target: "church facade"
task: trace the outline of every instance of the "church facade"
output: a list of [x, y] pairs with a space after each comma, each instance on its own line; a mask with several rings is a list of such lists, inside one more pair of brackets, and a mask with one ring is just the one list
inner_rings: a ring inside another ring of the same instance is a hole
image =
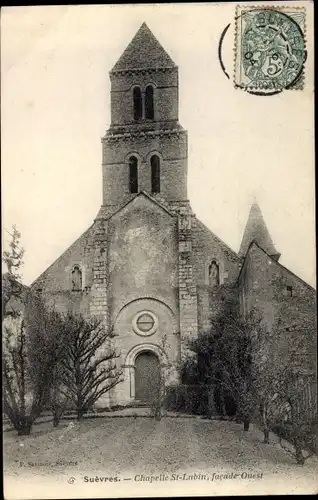
[[211, 314], [217, 311], [222, 299], [222, 290], [235, 286], [244, 312], [256, 304], [262, 307], [270, 328], [282, 312], [281, 302], [298, 296], [314, 304], [315, 290], [278, 263], [279, 256], [270, 237], [258, 205], [253, 203], [239, 253], [234, 252], [202, 223], [193, 212], [187, 194], [187, 159], [188, 137], [178, 118], [178, 68], [144, 23], [110, 72], [111, 88], [110, 102], [111, 112], [111, 124], [102, 140], [103, 203], [92, 224], [31, 286], [62, 311], [72, 310], [100, 317], [108, 328], [114, 329], [116, 346], [120, 356], [119, 363], [123, 367], [124, 379], [100, 404], [105, 405], [125, 405], [149, 401], [152, 384], [161, 370], [165, 370], [167, 384], [177, 382], [180, 376], [180, 365], [187, 348], [187, 341], [208, 327]]

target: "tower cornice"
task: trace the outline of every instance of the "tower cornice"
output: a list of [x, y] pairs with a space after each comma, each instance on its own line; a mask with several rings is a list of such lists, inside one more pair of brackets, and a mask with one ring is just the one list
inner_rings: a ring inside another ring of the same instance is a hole
[[148, 138], [168, 136], [169, 137], [174, 135], [176, 136], [185, 135], [188, 133], [182, 128], [177, 128], [173, 129], [164, 129], [145, 131], [140, 131], [132, 132], [134, 131], [116, 133], [114, 134], [108, 131], [106, 135], [100, 140], [103, 142], [115, 142], [121, 140], [125, 140], [130, 141], [128, 140], [139, 138], [143, 138], [148, 139]]
[[178, 70], [178, 66], [173, 66], [169, 67], [165, 67], [147, 68], [148, 69], [142, 68], [136, 68], [124, 70], [113, 70], [109, 72], [110, 79], [113, 76], [125, 75], [132, 76], [138, 74], [138, 75], [143, 74], [141, 75], [152, 73], [157, 73], [161, 72], [165, 73], [169, 72], [170, 73]]

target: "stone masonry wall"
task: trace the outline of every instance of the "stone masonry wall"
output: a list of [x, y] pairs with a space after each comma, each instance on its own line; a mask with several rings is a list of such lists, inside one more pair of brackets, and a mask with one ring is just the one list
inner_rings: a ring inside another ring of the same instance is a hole
[[177, 236], [176, 218], [146, 196], [141, 193], [132, 200], [130, 204], [124, 207], [109, 220], [109, 261], [110, 291], [109, 302], [113, 321], [124, 306], [135, 300], [147, 297], [162, 301], [176, 314], [178, 309], [177, 298], [178, 277], [177, 273], [178, 257], [177, 249], [178, 245]]
[[107, 233], [108, 225], [107, 221], [100, 220], [96, 222], [95, 221], [93, 238], [94, 244], [93, 279], [91, 288], [90, 301], [90, 314], [99, 318], [103, 321], [106, 327], [108, 327], [108, 288], [109, 284], [108, 279], [108, 262]]
[[283, 356], [288, 355], [296, 342], [301, 345], [297, 363], [305, 371], [315, 371], [316, 360], [316, 297], [315, 290], [269, 256], [259, 247], [254, 243], [249, 251], [239, 279], [241, 305], [245, 314], [254, 306], [261, 311], [266, 327], [269, 331], [274, 331], [277, 336], [277, 342]]
[[[101, 219], [95, 222], [92, 240], [93, 248], [93, 256], [92, 284], [90, 292], [90, 303], [89, 312], [91, 316], [94, 316], [103, 322], [106, 330], [112, 330], [112, 325], [110, 321], [109, 308], [109, 269], [108, 246], [108, 221]], [[116, 401], [116, 386], [115, 388], [103, 395], [96, 404], [96, 406], [103, 407], [111, 405]], [[100, 347], [101, 351], [109, 347], [105, 345]]]
[[191, 231], [192, 225], [192, 211], [180, 208], [180, 212], [178, 218], [179, 261], [179, 297], [180, 319], [181, 351], [181, 360], [188, 353], [187, 345], [187, 341], [192, 338], [196, 337], [198, 333], [198, 316], [197, 293], [195, 281], [193, 273], [192, 256], [192, 235]]
[[[59, 311], [64, 313], [68, 311], [88, 313], [90, 298], [90, 288], [92, 276], [92, 255], [90, 251], [90, 243], [93, 230], [92, 226], [84, 233], [32, 283], [31, 288], [42, 295], [48, 305], [55, 306]], [[78, 265], [82, 272], [82, 291], [72, 291], [71, 276], [71, 272], [74, 265]]]
[[[195, 282], [197, 286], [198, 304], [198, 325], [199, 331], [206, 331], [209, 327], [211, 317], [217, 315], [223, 306], [223, 298], [228, 293], [227, 289], [231, 287], [236, 282], [242, 262], [234, 251], [232, 250], [216, 236], [200, 221], [195, 217], [192, 224], [193, 271]], [[220, 271], [220, 285], [215, 287], [209, 286], [208, 273], [208, 267], [213, 259], [218, 263]]]
[[148, 84], [152, 84], [154, 88], [154, 109], [156, 121], [169, 120], [178, 120], [178, 72], [176, 68], [156, 71], [155, 69], [151, 69], [142, 71], [128, 71], [111, 75], [111, 122], [112, 126], [133, 123], [133, 90], [134, 86], [139, 86], [144, 96], [145, 89]]
[[138, 189], [151, 193], [151, 177], [150, 158], [152, 154], [158, 154], [160, 161], [160, 193], [168, 200], [187, 200], [187, 135], [185, 131], [167, 132], [156, 132], [139, 133], [135, 135], [117, 136], [103, 139], [103, 205], [121, 205], [133, 198], [129, 191], [129, 157], [134, 154], [138, 160]]

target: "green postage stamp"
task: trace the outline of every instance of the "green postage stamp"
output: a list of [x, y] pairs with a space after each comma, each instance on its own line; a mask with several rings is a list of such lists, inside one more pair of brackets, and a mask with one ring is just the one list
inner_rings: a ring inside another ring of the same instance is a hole
[[237, 6], [236, 13], [235, 48], [235, 86], [249, 91], [270, 93], [285, 89], [302, 89], [304, 84], [304, 65], [306, 58], [305, 33], [305, 8], [291, 6], [287, 7], [275, 6], [250, 6]]

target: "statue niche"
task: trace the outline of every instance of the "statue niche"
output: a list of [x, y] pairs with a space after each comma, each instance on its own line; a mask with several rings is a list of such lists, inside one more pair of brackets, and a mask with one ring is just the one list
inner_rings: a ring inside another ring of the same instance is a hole
[[74, 266], [74, 267], [72, 271], [72, 291], [81, 291], [82, 289], [82, 273], [79, 267], [80, 266]]
[[213, 260], [209, 266], [209, 285], [212, 286], [218, 286], [220, 283], [220, 274], [219, 265]]

